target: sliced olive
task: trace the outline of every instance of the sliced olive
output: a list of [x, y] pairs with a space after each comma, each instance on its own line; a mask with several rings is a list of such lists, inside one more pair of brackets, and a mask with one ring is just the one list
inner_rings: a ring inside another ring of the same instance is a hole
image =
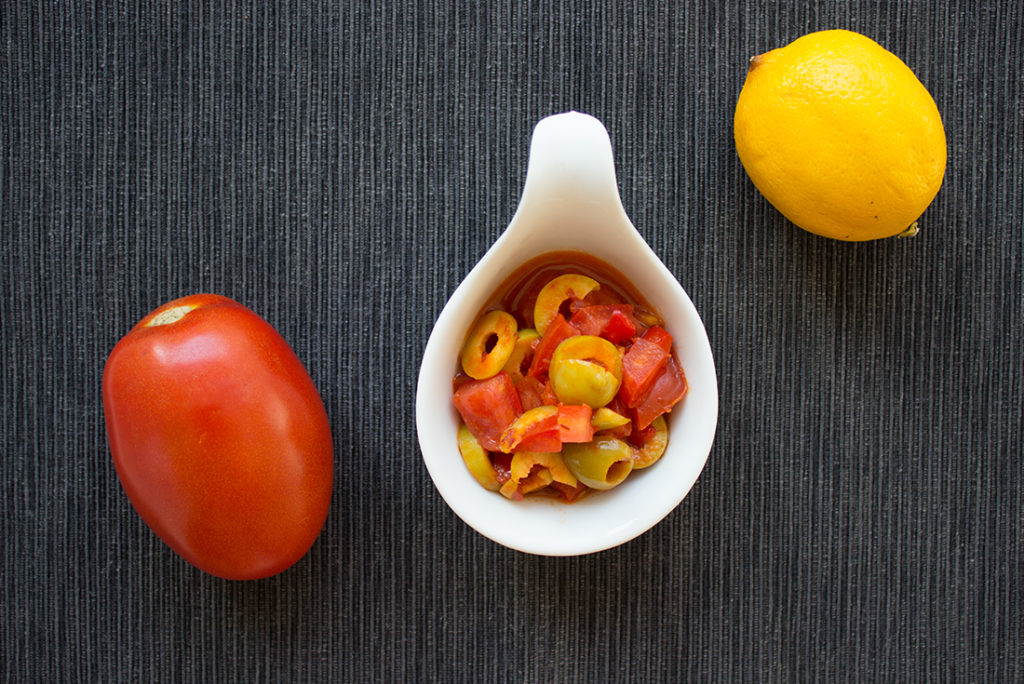
[[514, 383], [520, 382], [524, 376], [524, 364], [528, 365], [540, 335], [535, 329], [527, 328], [518, 331], [517, 338], [511, 354], [503, 369], [510, 375]]
[[551, 484], [554, 480], [550, 471], [545, 468], [536, 468], [527, 476], [521, 480], [513, 487], [513, 480], [507, 481], [500, 490], [500, 493], [510, 499], [521, 499], [525, 495], [543, 488]]
[[668, 443], [668, 429], [667, 424], [663, 416], [659, 416], [650, 424], [656, 431], [644, 441], [643, 445], [634, 451], [634, 458], [633, 469], [639, 469], [646, 468], [658, 461], [664, 453]]
[[507, 363], [516, 344], [518, 324], [513, 316], [500, 310], [493, 310], [484, 315], [473, 328], [462, 349], [461, 360], [463, 371], [473, 379], [485, 379], [496, 375]]
[[621, 483], [629, 474], [633, 467], [633, 457], [632, 448], [625, 442], [616, 438], [600, 438], [586, 444], [564, 444], [562, 455], [570, 471], [584, 484], [595, 489], [607, 490]]
[[500, 487], [497, 478], [497, 474], [486, 451], [465, 424], [461, 424], [457, 433], [459, 450], [469, 471], [480, 484], [491, 491], [498, 491]]
[[629, 418], [606, 407], [602, 407], [595, 410], [592, 416], [591, 423], [596, 431], [608, 430], [624, 426], [631, 422]]
[[510, 478], [518, 481], [525, 478], [535, 466], [540, 466], [549, 470], [554, 480], [573, 487], [577, 486], [577, 480], [567, 466], [561, 453], [529, 452], [521, 452], [513, 455], [510, 468]]
[[546, 284], [538, 294], [534, 308], [534, 324], [537, 330], [543, 335], [549, 323], [555, 318], [563, 304], [570, 299], [583, 299], [588, 293], [599, 288], [599, 284], [596, 280], [580, 274], [566, 274], [557, 277]]

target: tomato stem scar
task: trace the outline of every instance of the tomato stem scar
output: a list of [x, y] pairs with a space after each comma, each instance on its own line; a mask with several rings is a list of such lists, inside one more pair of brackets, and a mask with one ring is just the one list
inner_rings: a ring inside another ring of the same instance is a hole
[[166, 325], [176, 322], [185, 316], [190, 311], [195, 307], [187, 305], [181, 305], [162, 311], [145, 324], [145, 327], [150, 327]]

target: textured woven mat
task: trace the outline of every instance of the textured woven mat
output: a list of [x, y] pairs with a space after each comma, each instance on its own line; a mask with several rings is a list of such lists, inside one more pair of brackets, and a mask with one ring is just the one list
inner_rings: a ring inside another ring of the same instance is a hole
[[[723, 681], [1021, 681], [1024, 677], [1022, 495], [1024, 440], [1024, 127], [1022, 89], [1024, 14], [1021, 3], [726, 3], [704, 1], [633, 6], [627, 3], [317, 3], [291, 8], [196, 2], [0, 3], [0, 391], [2, 536], [0, 660], [8, 681]], [[722, 403], [717, 438], [706, 468], [688, 498], [655, 529], [624, 546], [588, 557], [552, 559], [514, 553], [476, 534], [452, 514], [433, 487], [419, 456], [412, 406], [417, 367], [428, 332], [448, 295], [506, 225], [518, 203], [532, 127], [544, 115], [572, 108], [593, 113], [610, 129], [624, 204], [639, 229], [683, 284], [705, 319], [718, 367]], [[337, 446], [337, 488], [326, 528], [309, 555], [284, 575], [236, 584], [201, 574], [169, 551], [134, 514], [115, 477], [104, 433], [99, 383], [106, 354], [132, 324], [163, 301], [199, 290], [228, 294], [276, 325], [306, 364], [325, 399]], [[732, 142], [732, 112], [749, 57], [814, 30], [836, 26], [864, 32], [903, 58], [931, 90], [944, 117], [950, 148], [946, 182], [914, 240], [842, 245], [805, 234], [773, 211], [745, 177]]]

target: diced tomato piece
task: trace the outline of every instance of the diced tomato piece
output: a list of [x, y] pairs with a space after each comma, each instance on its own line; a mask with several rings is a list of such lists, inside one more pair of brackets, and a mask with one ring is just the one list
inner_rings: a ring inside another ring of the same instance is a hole
[[619, 310], [615, 310], [612, 314], [600, 335], [606, 339], [616, 344], [632, 338], [636, 333], [636, 327], [628, 315]]
[[672, 335], [666, 330], [660, 326], [653, 326], [644, 333], [643, 338], [658, 345], [667, 352], [671, 353], [673, 339]]
[[634, 336], [640, 323], [633, 315], [633, 306], [625, 304], [594, 304], [577, 309], [569, 322], [584, 335], [601, 336], [616, 344], [629, 339]]
[[489, 451], [497, 450], [502, 431], [523, 412], [520, 400], [514, 384], [507, 372], [503, 371], [485, 380], [475, 380], [462, 384], [454, 393], [453, 403], [469, 429], [480, 442], [482, 447]]
[[570, 323], [584, 335], [599, 336], [601, 332], [606, 326], [611, 317], [616, 311], [620, 311], [624, 308], [631, 311], [632, 307], [628, 305], [598, 304], [580, 307], [573, 312]]
[[630, 409], [636, 407], [653, 384], [665, 366], [670, 354], [658, 344], [650, 341], [645, 336], [635, 340], [633, 344], [623, 356], [622, 367], [622, 381], [619, 394]]
[[538, 452], [547, 453], [560, 452], [562, 447], [559, 428], [554, 429], [527, 435], [517, 446], [513, 448], [513, 452]]
[[548, 326], [535, 351], [533, 360], [528, 375], [537, 378], [546, 374], [549, 368], [552, 355], [559, 344], [566, 339], [580, 334], [578, 330], [574, 327], [559, 313], [555, 317]]
[[594, 430], [591, 422], [592, 409], [589, 405], [558, 405], [558, 423], [561, 443], [584, 443], [593, 440]]
[[556, 405], [558, 401], [549, 381], [542, 381], [535, 377], [529, 376], [525, 376], [516, 386], [523, 410], [526, 411], [539, 406], [548, 405]]
[[673, 357], [669, 357], [665, 367], [641, 402], [635, 407], [635, 423], [637, 429], [642, 430], [651, 424], [656, 417], [667, 412], [686, 395], [688, 387], [684, 372]]

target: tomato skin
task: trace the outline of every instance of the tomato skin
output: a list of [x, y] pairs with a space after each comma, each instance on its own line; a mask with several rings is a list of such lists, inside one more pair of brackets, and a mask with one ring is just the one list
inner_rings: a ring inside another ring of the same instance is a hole
[[[330, 504], [334, 472], [332, 435], [323, 402], [301, 361], [275, 329], [251, 310], [224, 296], [201, 294], [174, 300], [150, 313], [113, 347], [103, 374], [103, 402], [109, 442], [117, 475], [131, 503], [150, 528], [174, 551], [205, 572], [227, 579], [256, 579], [280, 573], [305, 555], [323, 527]], [[182, 307], [189, 308], [180, 319], [160, 325], [161, 318]]]
[[499, 450], [499, 441], [502, 433], [523, 411], [519, 396], [508, 372], [502, 371], [491, 377], [483, 380], [473, 380], [461, 384], [454, 392], [453, 402], [463, 421], [478, 440], [483, 448], [489, 451]]
[[645, 336], [636, 340], [623, 357], [622, 364], [622, 380], [620, 393], [627, 406], [634, 408], [643, 400], [645, 395], [662, 372], [669, 357], [669, 353], [656, 343], [649, 341]]
[[561, 314], [557, 314], [541, 338], [534, 352], [534, 356], [527, 376], [539, 378], [547, 374], [550, 366], [551, 358], [555, 350], [561, 342], [570, 337], [579, 335], [579, 331], [565, 320]]
[[648, 427], [657, 417], [670, 411], [674, 405], [682, 399], [688, 390], [688, 385], [685, 374], [674, 357], [670, 356], [661, 373], [634, 410], [635, 415], [634, 430], [642, 430]]

